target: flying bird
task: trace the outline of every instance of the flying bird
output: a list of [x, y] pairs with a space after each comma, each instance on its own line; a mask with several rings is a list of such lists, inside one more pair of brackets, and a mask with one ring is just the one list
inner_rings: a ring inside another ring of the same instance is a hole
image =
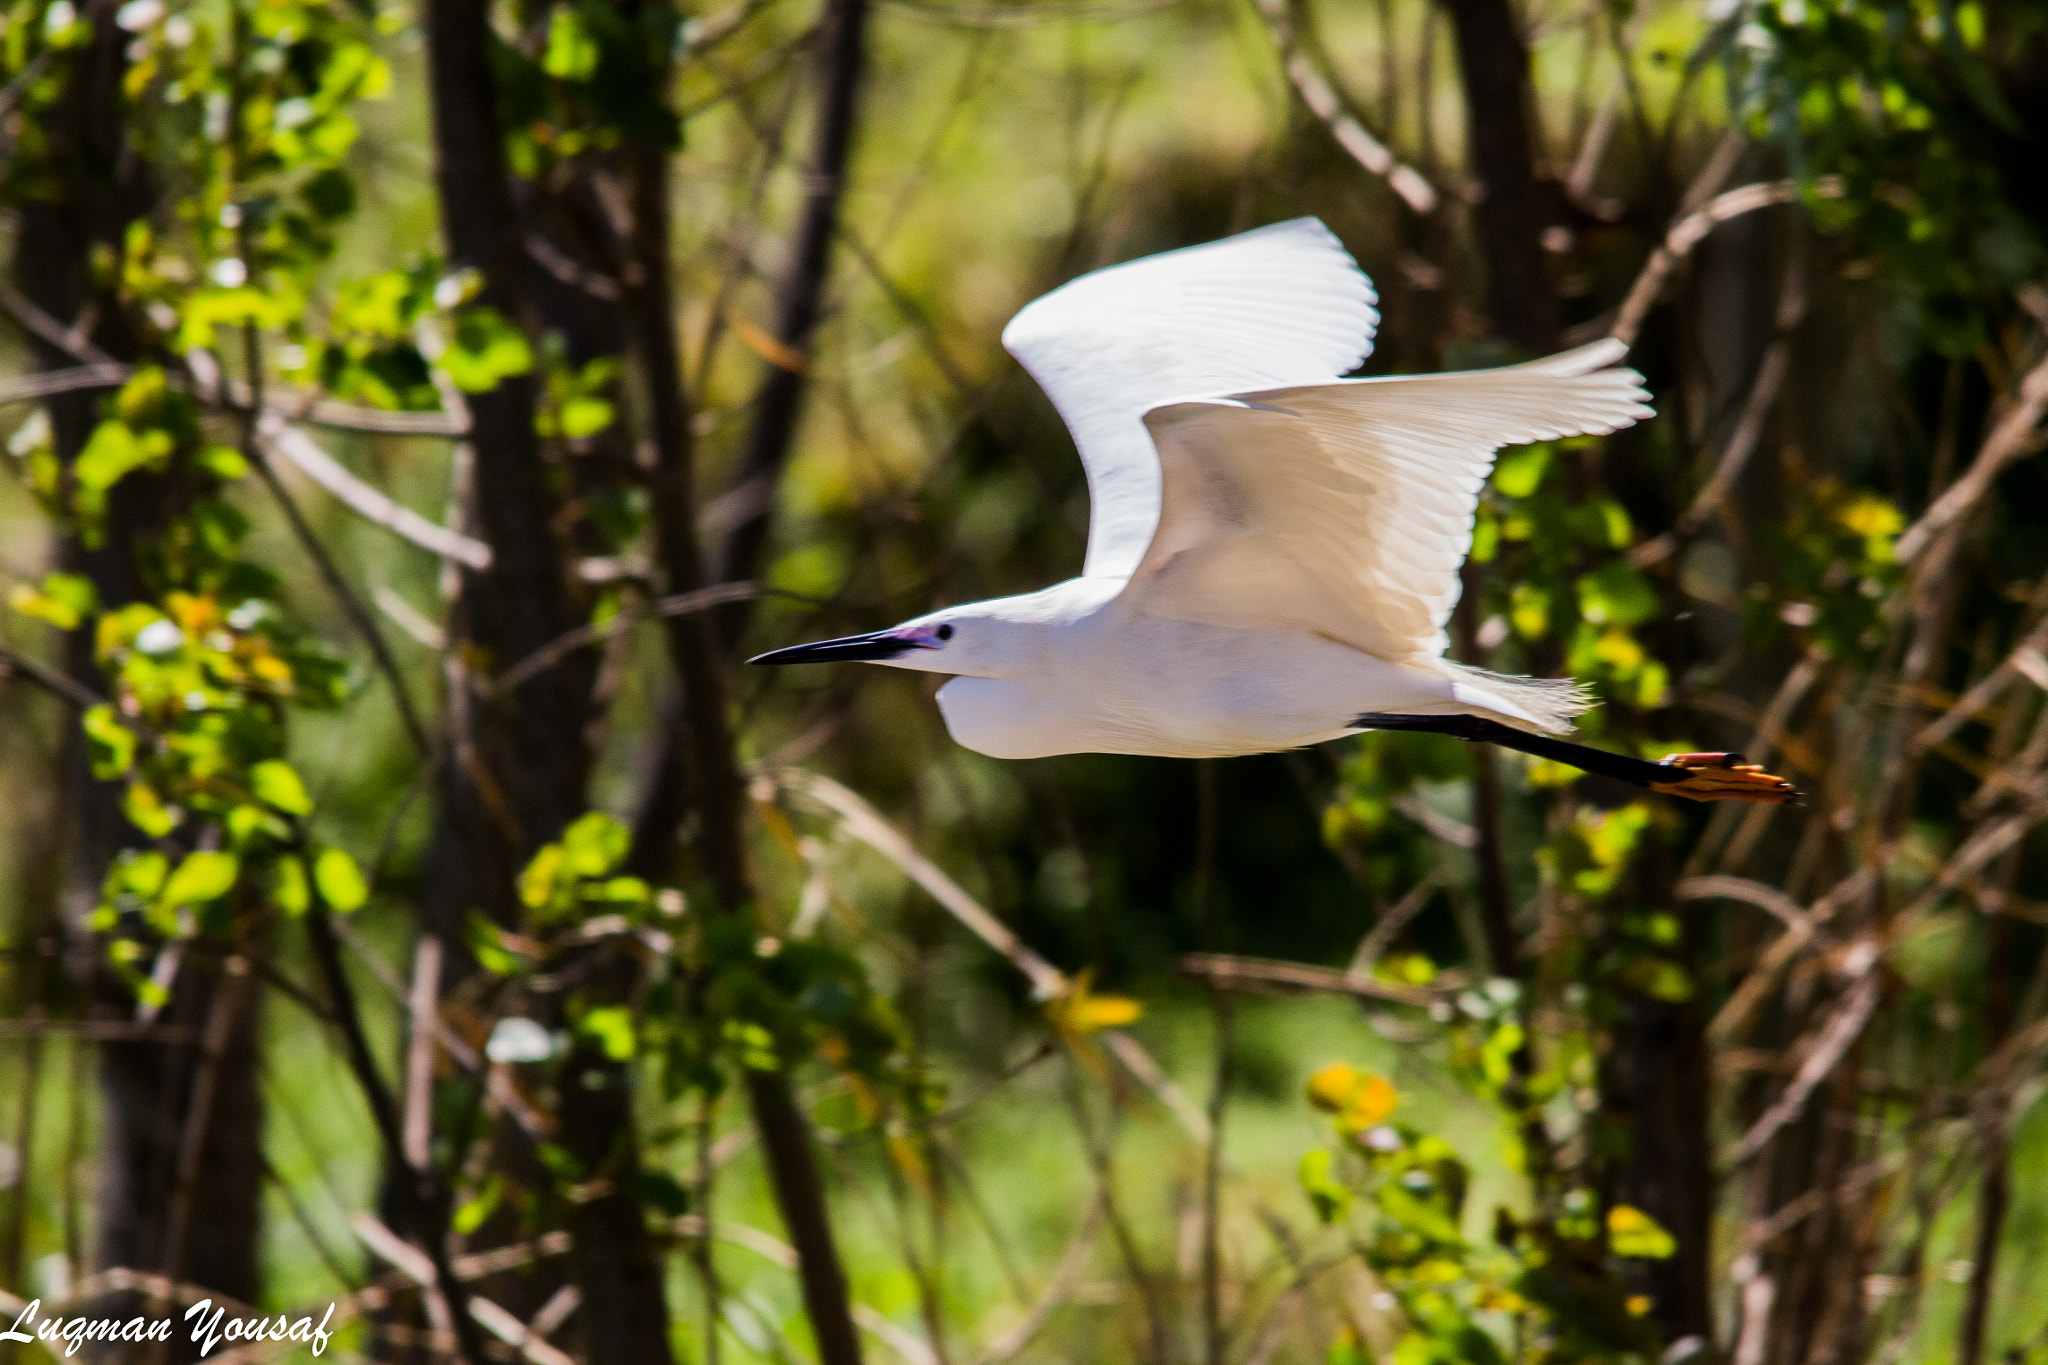
[[773, 650], [752, 664], [860, 661], [953, 675], [936, 696], [951, 736], [965, 747], [1006, 760], [1085, 752], [1211, 758], [1290, 749], [1372, 729], [1436, 732], [1520, 750], [1649, 789], [1692, 798], [1784, 803], [1798, 799], [1793, 786], [1732, 754], [1675, 754], [1655, 763], [1556, 739], [1592, 701], [1576, 681], [1502, 675], [1446, 659], [1446, 626], [1458, 598], [1478, 499], [1499, 447], [1616, 430], [1653, 415], [1638, 373], [1616, 366], [1627, 347], [1610, 339], [1529, 363], [1466, 373], [1340, 379], [1366, 357], [1378, 319], [1371, 283], [1323, 223], [1305, 218], [1091, 272], [1030, 303], [1007, 325], [1001, 340], [1049, 395], [1079, 447], [1093, 506], [1082, 575], [1034, 593], [945, 608], [882, 631]]

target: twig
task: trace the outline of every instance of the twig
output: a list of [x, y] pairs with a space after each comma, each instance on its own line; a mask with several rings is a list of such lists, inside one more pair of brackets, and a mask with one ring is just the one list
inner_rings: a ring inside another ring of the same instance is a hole
[[[1798, 196], [1798, 186], [1789, 180], [1752, 184], [1723, 193], [1700, 209], [1681, 218], [1673, 224], [1636, 279], [1607, 333], [1632, 346], [1646, 317], [1676, 267], [1703, 241], [1713, 228], [1736, 217], [1773, 205], [1793, 202]], [[1812, 188], [1817, 197], [1838, 198], [1845, 190], [1837, 177], [1823, 177]]]
[[435, 1042], [442, 959], [441, 939], [431, 934], [424, 934], [417, 945], [409, 1004], [409, 1036], [406, 1075], [403, 1144], [407, 1162], [416, 1170], [426, 1170], [431, 1156], [433, 1082]]
[[[1072, 981], [1024, 943], [1005, 925], [913, 846], [862, 798], [839, 783], [818, 774], [787, 768], [759, 775], [756, 800], [765, 800], [778, 789], [803, 798], [837, 819], [845, 833], [888, 858], [974, 934], [1012, 963], [1032, 984], [1035, 999], [1053, 1000], [1071, 993]], [[1152, 1091], [1196, 1140], [1207, 1141], [1207, 1118], [1139, 1043], [1121, 1030], [1109, 1029], [1099, 1035], [1103, 1043], [1138, 1081]]]
[[396, 662], [373, 617], [349, 584], [274, 469], [260, 441], [250, 441], [249, 459], [284, 514], [295, 536], [366, 645], [390, 689], [403, 727], [419, 755], [430, 756], [434, 750]]
[[1790, 366], [1793, 337], [1805, 314], [1808, 295], [1804, 254], [1796, 237], [1792, 257], [1788, 262], [1775, 320], [1776, 333], [1765, 351], [1736, 426], [1728, 438], [1712, 473], [1670, 530], [1631, 549], [1627, 561], [1638, 567], [1647, 567], [1672, 555], [1682, 538], [1689, 536], [1721, 509], [1761, 439], [1765, 423], [1777, 401]]
[[1256, 0], [1256, 7], [1281, 58], [1285, 75], [1303, 102], [1341, 147], [1368, 172], [1385, 179], [1392, 190], [1418, 215], [1428, 216], [1438, 208], [1439, 196], [1435, 188], [1415, 169], [1401, 162], [1350, 113], [1331, 84], [1301, 50], [1284, 0]]
[[492, 684], [497, 696], [506, 696], [537, 675], [555, 666], [575, 651], [618, 635], [649, 618], [672, 618], [763, 595], [753, 582], [719, 584], [663, 598], [648, 607], [626, 606], [607, 621], [570, 630], [515, 664]]
[[55, 696], [81, 709], [105, 704], [105, 699], [67, 675], [20, 654], [4, 646], [0, 646], [0, 679], [16, 673]]
[[1893, 552], [1900, 563], [1911, 563], [1936, 536], [1966, 516], [1984, 499], [2000, 474], [2029, 450], [2029, 438], [2048, 407], [2048, 356], [2035, 364], [2020, 383], [2017, 395], [1982, 444], [1969, 470], [1948, 487], [1926, 512], [1898, 538]]
[[1301, 963], [1219, 954], [1184, 954], [1175, 964], [1178, 974], [1225, 989], [1279, 993], [1312, 992], [1341, 994], [1425, 1008], [1443, 999], [1441, 992], [1381, 980], [1367, 975]]
[[130, 367], [116, 363], [82, 365], [66, 369], [49, 371], [0, 381], [0, 404], [42, 398], [83, 389], [119, 387], [131, 374]]
[[[428, 1294], [439, 1298], [441, 1281], [434, 1260], [367, 1213], [358, 1213], [351, 1218], [351, 1227], [367, 1247], [399, 1270]], [[504, 1342], [512, 1346], [535, 1365], [577, 1365], [573, 1358], [536, 1336], [517, 1317], [493, 1301], [471, 1294], [467, 1299], [467, 1309], [473, 1320]]]
[[973, 1365], [1004, 1365], [1027, 1348], [1072, 1292], [1086, 1268], [1107, 1209], [1108, 1199], [1106, 1189], [1098, 1185], [1078, 1229], [1071, 1239], [1043, 1292], [1023, 1317], [994, 1341]]
[[479, 571], [489, 568], [493, 555], [487, 544], [437, 524], [403, 506], [351, 473], [300, 429], [273, 412], [264, 414], [258, 433], [266, 449], [284, 459], [364, 519], [425, 550]]
[[1373, 927], [1360, 942], [1345, 973], [1348, 978], [1371, 979], [1371, 972], [1402, 930], [1426, 905], [1442, 884], [1442, 872], [1432, 871], [1424, 876], [1392, 906], [1382, 913]]
[[1862, 951], [1861, 975], [1833, 1016], [1814, 1037], [1803, 1064], [1783, 1093], [1730, 1151], [1723, 1165], [1727, 1171], [1740, 1166], [1761, 1151], [1776, 1133], [1798, 1116], [1815, 1087], [1830, 1073], [1860, 1035], [1881, 997], [1881, 978], [1876, 969], [1876, 950], [1867, 946]]

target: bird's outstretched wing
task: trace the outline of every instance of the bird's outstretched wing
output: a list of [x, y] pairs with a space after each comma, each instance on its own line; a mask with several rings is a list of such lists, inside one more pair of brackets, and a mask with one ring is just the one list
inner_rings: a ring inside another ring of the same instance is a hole
[[1372, 287], [1329, 229], [1306, 217], [1201, 246], [1169, 252], [1085, 274], [1028, 305], [1005, 327], [1002, 342], [1044, 388], [1072, 433], [1086, 470], [1093, 505], [1084, 575], [1125, 577], [1138, 565], [1159, 518], [1160, 464], [1142, 418], [1150, 408], [1187, 396], [1330, 380], [1353, 369], [1367, 355], [1378, 318]]
[[1392, 662], [1435, 656], [1445, 649], [1444, 628], [1459, 595], [1458, 571], [1469, 550], [1477, 499], [1499, 447], [1621, 428], [1651, 414], [1639, 374], [1611, 366], [1627, 349], [1609, 340], [1531, 363], [1477, 372], [1351, 380], [1177, 402], [1149, 410], [1144, 418], [1161, 454], [1165, 491], [1159, 527], [1124, 595], [1151, 615], [1223, 625], [1297, 624]]

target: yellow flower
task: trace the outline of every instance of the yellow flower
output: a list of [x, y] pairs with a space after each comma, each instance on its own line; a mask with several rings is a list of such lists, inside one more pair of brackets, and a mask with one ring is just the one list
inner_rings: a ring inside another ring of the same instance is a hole
[[1386, 1119], [1399, 1104], [1399, 1094], [1387, 1079], [1376, 1074], [1364, 1072], [1346, 1062], [1334, 1062], [1318, 1070], [1309, 1080], [1307, 1090], [1310, 1102], [1318, 1108], [1336, 1115], [1339, 1126], [1346, 1132], [1355, 1133], [1377, 1125]]

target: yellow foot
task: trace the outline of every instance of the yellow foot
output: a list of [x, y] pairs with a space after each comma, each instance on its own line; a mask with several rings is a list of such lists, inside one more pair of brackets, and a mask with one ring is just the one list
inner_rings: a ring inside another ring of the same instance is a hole
[[1801, 804], [1802, 794], [1787, 780], [1765, 772], [1759, 765], [1748, 764], [1739, 753], [1688, 753], [1668, 755], [1660, 763], [1677, 771], [1672, 781], [1649, 784], [1654, 791], [1701, 801], [1726, 800], [1773, 804]]

